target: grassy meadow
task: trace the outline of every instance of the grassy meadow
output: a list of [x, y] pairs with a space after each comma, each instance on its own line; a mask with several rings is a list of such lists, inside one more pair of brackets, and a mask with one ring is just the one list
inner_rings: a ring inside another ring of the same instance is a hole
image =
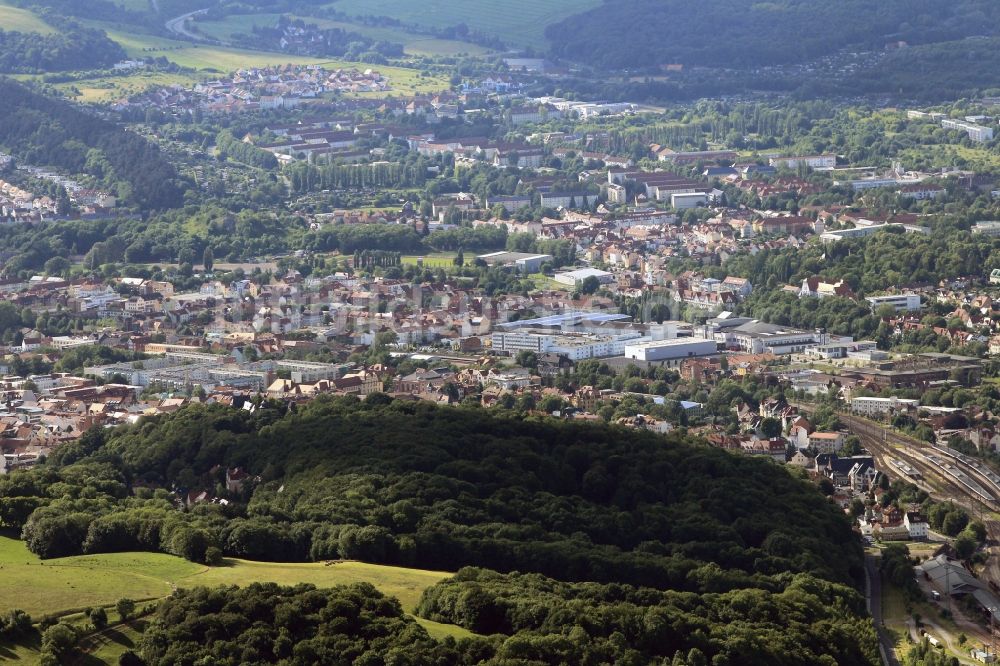
[[574, 14], [583, 12], [601, 5], [600, 0], [584, 0], [577, 2], [570, 0], [478, 0], [474, 2], [456, 2], [452, 0], [340, 0], [330, 6], [351, 16], [371, 15], [380, 16], [390, 16], [403, 22], [431, 27], [453, 26], [462, 23], [475, 30], [495, 35], [509, 44], [517, 46], [545, 46], [544, 30], [546, 26]]
[[[359, 34], [372, 39], [393, 42], [403, 44], [405, 54], [416, 56], [447, 56], [460, 54], [481, 55], [490, 52], [486, 48], [473, 44], [454, 40], [436, 39], [428, 36], [411, 33], [401, 29], [386, 27], [377, 27], [306, 16], [295, 16], [305, 22], [315, 24], [322, 28], [336, 28]], [[281, 14], [257, 13], [230, 15], [220, 21], [198, 21], [193, 24], [202, 35], [221, 42], [230, 42], [233, 34], [249, 34], [255, 25], [260, 27], [274, 25]]]
[[[92, 606], [111, 606], [120, 598], [127, 597], [139, 601], [152, 601], [169, 595], [174, 589], [200, 586], [243, 585], [253, 582], [274, 582], [285, 585], [311, 583], [320, 588], [358, 582], [369, 582], [385, 594], [398, 598], [407, 612], [414, 610], [424, 589], [447, 577], [449, 573], [369, 564], [354, 561], [321, 563], [281, 563], [259, 562], [227, 558], [223, 566], [209, 567], [161, 553], [118, 553], [69, 557], [43, 561], [28, 551], [22, 541], [0, 535], [0, 612], [15, 608], [24, 609], [36, 620], [46, 615], [57, 615], [82, 628], [86, 621], [79, 611]], [[116, 627], [86, 640], [87, 664], [115, 664], [119, 654], [133, 645], [141, 631], [141, 622]], [[38, 657], [38, 645], [11, 646], [0, 643], [0, 663], [35, 663]], [[466, 630], [417, 618], [418, 622], [435, 638], [469, 636]]]
[[54, 32], [54, 29], [37, 16], [30, 11], [12, 6], [0, 0], [0, 28], [6, 31], [25, 32], [33, 32], [47, 34]]

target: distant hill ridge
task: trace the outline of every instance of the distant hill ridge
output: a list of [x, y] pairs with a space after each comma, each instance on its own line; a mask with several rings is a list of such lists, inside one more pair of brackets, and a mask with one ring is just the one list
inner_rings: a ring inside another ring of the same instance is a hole
[[771, 65], [786, 65], [817, 59], [845, 47], [861, 50], [881, 50], [891, 43], [927, 44], [995, 33], [1000, 22], [1000, 4], [990, 0], [885, 0], [877, 3], [866, 0], [775, 0], [768, 2], [746, 2], [739, 0], [616, 0], [548, 26], [545, 32], [555, 55], [607, 68], [655, 68], [669, 64], [743, 69]]

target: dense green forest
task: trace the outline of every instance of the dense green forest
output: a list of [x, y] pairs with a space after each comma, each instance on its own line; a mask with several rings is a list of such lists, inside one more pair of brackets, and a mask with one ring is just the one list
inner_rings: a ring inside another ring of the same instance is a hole
[[10, 79], [0, 79], [0, 145], [20, 160], [34, 165], [59, 167], [73, 173], [87, 173], [114, 190], [124, 203], [147, 209], [169, 208], [180, 204], [185, 185], [179, 179], [173, 166], [163, 157], [158, 148], [137, 134], [125, 130], [70, 103], [45, 97]]
[[[664, 437], [605, 426], [572, 424], [499, 410], [440, 408], [428, 403], [395, 402], [378, 393], [364, 400], [322, 397], [297, 410], [266, 402], [253, 411], [201, 405], [111, 431], [92, 431], [58, 450], [43, 466], [0, 478], [0, 523], [21, 530], [29, 549], [43, 557], [127, 550], [161, 550], [203, 562], [212, 546], [231, 556], [278, 561], [315, 561], [339, 558], [449, 570], [471, 565], [506, 573], [529, 572], [566, 583], [594, 584], [607, 589], [589, 601], [603, 615], [643, 613], [645, 628], [623, 633], [611, 618], [599, 626], [558, 620], [536, 626], [525, 620], [499, 620], [490, 630], [551, 637], [533, 649], [547, 651], [581, 630], [603, 650], [619, 642], [647, 659], [698, 650], [719, 663], [804, 663], [787, 657], [785, 639], [802, 645], [797, 654], [840, 654], [839, 663], [875, 663], [871, 629], [862, 619], [863, 599], [853, 588], [861, 577], [861, 552], [846, 518], [810, 484], [765, 461], [733, 456], [679, 435]], [[838, 607], [838, 618], [823, 616], [816, 627], [789, 626], [779, 641], [767, 621], [747, 626], [735, 641], [717, 631], [687, 633], [687, 629], [727, 623], [732, 607], [777, 614], [794, 597], [809, 608]], [[203, 489], [230, 500], [228, 504], [203, 503], [181, 512], [169, 497], [168, 487], [182, 495]], [[241, 466], [261, 479], [231, 494], [221, 485], [226, 467]], [[572, 585], [543, 602], [568, 606], [574, 606]], [[489, 583], [509, 586], [514, 597], [525, 583], [514, 576]], [[445, 606], [428, 598], [427, 613], [445, 614]], [[739, 661], [749, 641], [755, 645], [752, 661]], [[484, 627], [471, 619], [455, 615], [455, 621]]]
[[[866, 646], [850, 638], [851, 634], [865, 635], [872, 629], [853, 590], [803, 575], [793, 577], [780, 593], [761, 589], [743, 589], [700, 595], [615, 584], [565, 583], [536, 574], [502, 574], [470, 567], [424, 591], [417, 613], [435, 621], [458, 624], [482, 634], [525, 632], [579, 637], [611, 657], [617, 634], [642, 655], [641, 664], [673, 655], [680, 640], [690, 644], [686, 664], [698, 663], [697, 655], [730, 655], [732, 659], [713, 663], [742, 663], [814, 664], [822, 654], [840, 664], [860, 664], [869, 659]], [[827, 632], [827, 621], [839, 625], [840, 636]]]
[[868, 294], [899, 286], [936, 284], [941, 280], [965, 276], [986, 278], [990, 267], [1000, 266], [1000, 240], [955, 229], [941, 228], [931, 234], [903, 233], [902, 229], [888, 229], [863, 239], [849, 239], [830, 244], [811, 244], [802, 249], [768, 250], [752, 255], [737, 257], [725, 265], [726, 273], [749, 277], [754, 284], [773, 289], [789, 283], [799, 285], [804, 278], [816, 275], [833, 280], [844, 279], [857, 293]]
[[40, 10], [50, 15], [65, 16], [142, 26], [155, 31], [163, 30], [163, 17], [168, 18], [203, 8], [207, 3], [203, 0], [158, 0], [156, 5], [161, 15], [153, 12], [153, 2], [146, 12], [134, 6], [114, 0], [11, 0], [11, 4], [32, 10]]
[[1000, 65], [1000, 39], [990, 37], [912, 46], [890, 54], [874, 67], [862, 71], [850, 80], [850, 90], [847, 86], [835, 92], [847, 94], [854, 92], [882, 93], [920, 99], [938, 100], [959, 98], [980, 90], [1000, 87], [995, 73]]
[[278, 663], [293, 665], [324, 664], [473, 664], [479, 662], [478, 655], [492, 650], [492, 643], [486, 639], [465, 640], [461, 646], [434, 641], [414, 620], [404, 614], [397, 600], [385, 597], [368, 583], [319, 590], [309, 584], [292, 587], [256, 583], [244, 588], [231, 588], [180, 590], [161, 603], [136, 648], [144, 663], [150, 666], [211, 663], [219, 666]]
[[73, 70], [106, 68], [125, 58], [126, 54], [120, 45], [109, 39], [103, 31], [81, 27], [75, 23], [50, 17], [48, 21], [59, 29], [55, 33], [45, 34], [4, 31], [0, 25], [0, 73], [40, 73]]
[[627, 0], [608, 3], [549, 26], [545, 31], [556, 55], [604, 67], [649, 70], [668, 63], [744, 69], [761, 66], [791, 64], [826, 56], [844, 47], [878, 51], [891, 41], [929, 43], [985, 34], [1000, 22], [1000, 6], [988, 0], [963, 0], [956, 2], [937, 0], [890, 0], [874, 4], [865, 0], [781, 0], [763, 3], [748, 3], [737, 0], [713, 0], [695, 3], [684, 0]]
[[[194, 263], [208, 246], [213, 248], [214, 256], [235, 260], [298, 249], [321, 252], [336, 251], [349, 255], [358, 250], [421, 253], [436, 250], [456, 250], [461, 247], [477, 250], [503, 249], [508, 240], [506, 229], [498, 227], [461, 228], [436, 231], [423, 237], [410, 226], [378, 224], [327, 225], [312, 231], [301, 217], [246, 210], [235, 213], [211, 206], [199, 207], [190, 206], [155, 215], [146, 220], [125, 218], [87, 222], [69, 221], [43, 222], [37, 225], [0, 225], [0, 244], [13, 255], [4, 267], [6, 273], [37, 272], [55, 258], [84, 254], [87, 268], [99, 268], [105, 264], [164, 262]], [[558, 254], [565, 260], [568, 254], [565, 241], [540, 241], [532, 246], [547, 251], [563, 250]], [[199, 231], [190, 234], [191, 227]]]

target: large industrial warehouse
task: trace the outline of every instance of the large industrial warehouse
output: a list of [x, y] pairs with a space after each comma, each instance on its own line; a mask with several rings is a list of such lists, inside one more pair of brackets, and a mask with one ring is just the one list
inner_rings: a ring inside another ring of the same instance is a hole
[[625, 344], [625, 357], [631, 359], [652, 362], [675, 360], [692, 357], [713, 355], [717, 353], [717, 345], [715, 341], [703, 338], [687, 337], [629, 343]]

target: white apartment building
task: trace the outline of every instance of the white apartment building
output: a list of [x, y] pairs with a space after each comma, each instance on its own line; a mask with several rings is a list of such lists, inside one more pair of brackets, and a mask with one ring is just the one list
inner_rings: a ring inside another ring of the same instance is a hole
[[919, 513], [907, 511], [904, 515], [903, 525], [908, 529], [910, 538], [914, 540], [922, 540], [927, 538], [929, 534], [929, 525], [926, 519]]
[[971, 230], [974, 233], [982, 234], [992, 236], [1000, 236], [1000, 221], [981, 221], [974, 224]]
[[921, 299], [919, 294], [908, 293], [904, 294], [866, 297], [866, 301], [870, 304], [872, 311], [877, 311], [882, 305], [891, 305], [897, 312], [912, 311], [919, 311], [921, 308]]
[[855, 413], [866, 416], [871, 416], [880, 415], [892, 411], [910, 410], [919, 407], [919, 401], [915, 399], [870, 397], [855, 397], [851, 399], [851, 410]]
[[808, 445], [820, 453], [835, 453], [841, 449], [845, 442], [845, 437], [843, 433], [835, 432], [821, 432], [817, 431], [808, 435]]
[[777, 157], [769, 158], [769, 165], [773, 167], [785, 167], [791, 169], [795, 169], [803, 165], [812, 168], [832, 168], [836, 166], [837, 156], [833, 154], [823, 154], [825, 155], [801, 156]]
[[558, 332], [527, 329], [529, 330], [496, 331], [491, 334], [492, 349], [514, 356], [521, 351], [531, 351], [537, 354], [549, 353], [562, 354], [573, 361], [604, 357], [620, 356], [625, 353], [626, 341], [640, 336], [637, 332], [619, 335], [599, 335], [590, 333]]
[[994, 138], [994, 133], [992, 128], [961, 120], [949, 119], [942, 119], [941, 124], [942, 128], [957, 130], [965, 132], [973, 142], [985, 142], [990, 141]]

